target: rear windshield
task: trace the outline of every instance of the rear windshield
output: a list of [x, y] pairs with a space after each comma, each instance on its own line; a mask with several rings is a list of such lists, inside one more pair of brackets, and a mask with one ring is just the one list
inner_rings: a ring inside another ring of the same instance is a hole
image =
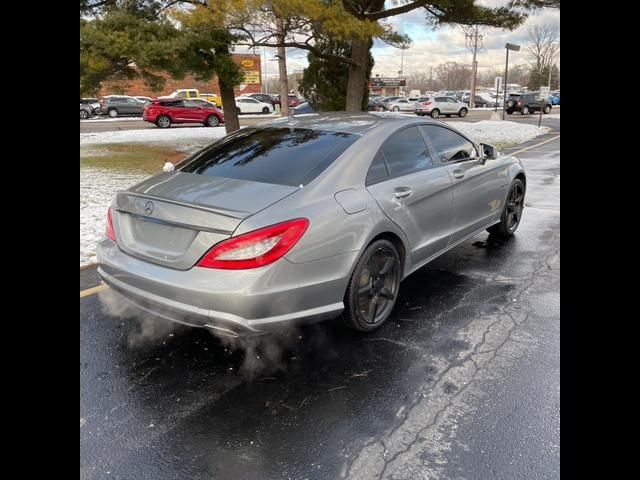
[[291, 186], [298, 186], [307, 184], [320, 174], [347, 148], [357, 140], [360, 136], [348, 133], [296, 128], [269, 127], [258, 129], [245, 128], [233, 133], [196, 154], [181, 167], [179, 171], [205, 175]]

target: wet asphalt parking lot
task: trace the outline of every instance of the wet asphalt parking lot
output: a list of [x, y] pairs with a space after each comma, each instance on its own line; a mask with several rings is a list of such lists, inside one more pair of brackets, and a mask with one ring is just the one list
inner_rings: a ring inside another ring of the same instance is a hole
[[[404, 280], [397, 305], [388, 324], [366, 336], [332, 323], [311, 325], [236, 346], [215, 338], [209, 332], [156, 321], [123, 318], [103, 310], [101, 301], [108, 301], [110, 290], [80, 297], [80, 475], [82, 479], [550, 479], [559, 478], [559, 142], [559, 120], [542, 120], [553, 132], [507, 151], [519, 151], [528, 173], [527, 194], [522, 222], [514, 238], [500, 242], [483, 232]], [[99, 284], [94, 268], [80, 270], [81, 291]], [[522, 121], [537, 123], [537, 116]]]

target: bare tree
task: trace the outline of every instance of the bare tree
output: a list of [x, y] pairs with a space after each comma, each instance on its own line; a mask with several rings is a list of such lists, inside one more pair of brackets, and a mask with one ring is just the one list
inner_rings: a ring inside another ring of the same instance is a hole
[[456, 62], [451, 61], [438, 65], [435, 69], [435, 74], [436, 78], [441, 84], [442, 88], [457, 90], [466, 88], [471, 74], [471, 68], [467, 65], [459, 64]]
[[546, 68], [550, 67], [559, 52], [560, 46], [559, 40], [560, 34], [560, 28], [556, 25], [535, 25], [529, 29], [528, 33], [526, 49], [532, 61], [533, 67], [536, 71], [541, 71]]

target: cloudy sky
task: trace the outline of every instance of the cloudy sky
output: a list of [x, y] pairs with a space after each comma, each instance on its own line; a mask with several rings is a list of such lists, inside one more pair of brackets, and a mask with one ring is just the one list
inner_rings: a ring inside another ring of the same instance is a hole
[[[459, 63], [471, 63], [472, 53], [465, 47], [464, 34], [459, 27], [440, 28], [434, 31], [425, 21], [425, 13], [421, 8], [390, 19], [392, 24], [399, 32], [408, 34], [413, 42], [413, 47], [404, 51], [404, 74], [422, 73], [429, 74], [429, 68], [448, 61], [455, 61]], [[478, 54], [478, 67], [480, 71], [495, 68], [504, 68], [505, 42], [525, 45], [528, 29], [533, 25], [559, 25], [560, 15], [559, 11], [554, 9], [543, 9], [530, 13], [526, 22], [514, 31], [495, 29], [486, 29], [484, 33], [484, 47]], [[383, 76], [396, 76], [401, 67], [401, 51], [376, 40], [372, 52], [375, 62], [373, 73]], [[299, 49], [287, 49], [288, 73], [305, 68], [307, 64], [307, 52]], [[510, 53], [510, 64], [528, 63], [527, 54], [523, 51]], [[506, 4], [508, 0], [479, 0], [479, 5], [498, 6]], [[267, 73], [274, 76], [277, 72], [277, 61], [267, 61]], [[266, 54], [268, 60], [274, 56], [272, 49], [267, 49]]]

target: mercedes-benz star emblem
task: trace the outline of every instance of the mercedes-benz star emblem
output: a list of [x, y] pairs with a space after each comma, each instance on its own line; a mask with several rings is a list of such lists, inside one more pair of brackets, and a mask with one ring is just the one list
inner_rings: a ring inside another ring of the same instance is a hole
[[153, 211], [154, 206], [152, 202], [150, 201], [148, 201], [145, 205], [145, 210], [144, 210], [146, 215], [151, 215]]

